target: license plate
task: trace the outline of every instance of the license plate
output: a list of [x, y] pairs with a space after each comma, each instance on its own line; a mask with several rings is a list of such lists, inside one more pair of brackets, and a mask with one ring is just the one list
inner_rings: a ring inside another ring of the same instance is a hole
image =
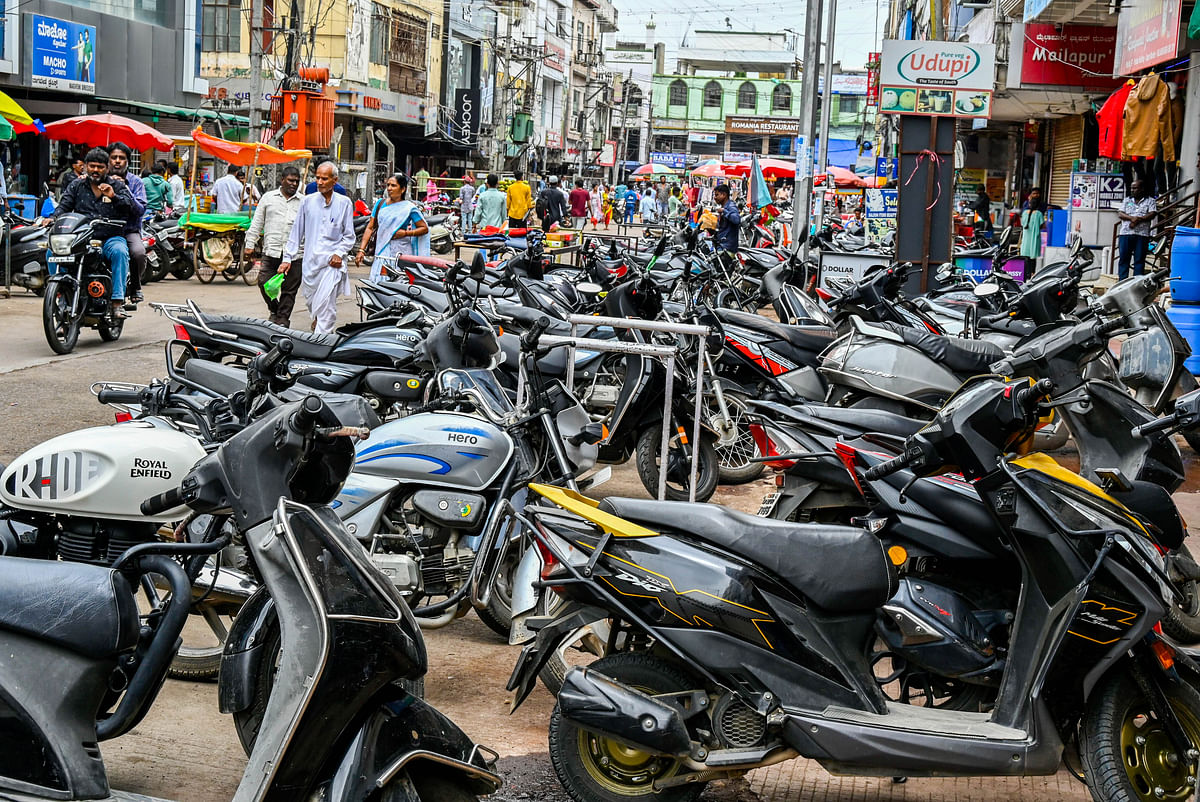
[[74, 263], [76, 257], [72, 254], [64, 255], [56, 255], [52, 254], [47, 256], [47, 262], [56, 264], [63, 263]]

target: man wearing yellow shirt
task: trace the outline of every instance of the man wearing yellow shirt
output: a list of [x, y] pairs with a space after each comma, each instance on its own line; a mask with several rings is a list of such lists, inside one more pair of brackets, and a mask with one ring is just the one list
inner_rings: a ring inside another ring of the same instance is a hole
[[523, 180], [523, 172], [514, 170], [514, 180], [507, 189], [507, 211], [509, 228], [525, 228], [525, 219], [533, 205], [531, 189], [528, 183]]

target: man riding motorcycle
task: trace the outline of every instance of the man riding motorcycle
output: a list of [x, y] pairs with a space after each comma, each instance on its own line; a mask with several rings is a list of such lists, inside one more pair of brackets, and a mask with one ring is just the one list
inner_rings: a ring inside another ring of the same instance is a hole
[[[128, 219], [137, 205], [125, 181], [109, 178], [109, 153], [101, 148], [94, 148], [85, 156], [86, 181], [75, 181], [65, 191], [53, 216], [39, 221], [41, 226], [49, 226], [57, 216], [73, 212], [84, 215], [87, 219]], [[129, 271], [130, 255], [124, 232], [114, 228], [101, 232], [107, 235], [103, 242], [102, 251], [112, 270], [112, 304], [114, 317], [123, 318], [129, 317], [122, 309], [125, 303], [126, 285]], [[52, 264], [50, 272], [58, 272]]]

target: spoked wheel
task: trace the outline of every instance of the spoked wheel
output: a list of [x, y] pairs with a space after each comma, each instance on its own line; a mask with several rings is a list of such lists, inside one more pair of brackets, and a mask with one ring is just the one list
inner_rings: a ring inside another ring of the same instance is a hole
[[236, 610], [224, 605], [203, 603], [197, 611], [199, 615], [190, 616], [183, 633], [183, 643], [171, 663], [168, 672], [169, 676], [176, 679], [200, 681], [218, 679], [223, 650]]
[[[712, 434], [706, 431], [701, 434], [700, 444], [686, 448], [682, 434], [676, 433], [669, 439], [667, 457], [665, 461], [667, 467], [666, 500], [689, 501], [692, 461], [698, 461], [695, 502], [707, 502], [715, 492], [720, 476], [720, 468]], [[652, 496], [657, 497], [659, 484], [659, 472], [664, 462], [661, 458], [661, 428], [651, 426], [640, 436], [636, 448], [636, 462], [639, 475], [644, 487]]]
[[101, 339], [105, 342], [114, 342], [118, 340], [122, 333], [125, 322], [125, 318], [116, 318], [103, 321], [98, 324], [98, 332]]
[[[1130, 677], [1121, 675], [1110, 676], [1100, 690], [1093, 694], [1081, 725], [1079, 751], [1087, 785], [1096, 802], [1156, 802], [1160, 800], [1183, 800], [1192, 798], [1196, 780], [1196, 762], [1179, 753], [1147, 696]], [[1200, 743], [1200, 695], [1189, 683], [1176, 681], [1164, 687], [1169, 704], [1192, 743]]]
[[714, 396], [707, 396], [705, 400], [710, 422], [719, 434], [714, 445], [719, 462], [720, 480], [721, 484], [741, 484], [752, 481], [762, 475], [765, 468], [764, 463], [751, 461], [759, 457], [758, 449], [750, 430], [746, 400], [740, 394], [725, 392], [724, 399], [728, 414], [728, 426], [723, 428], [719, 406]]
[[[645, 752], [613, 739], [586, 731], [565, 718], [556, 704], [550, 723], [549, 748], [552, 764], [559, 779], [572, 798], [581, 802], [629, 802], [639, 800], [659, 802], [690, 802], [698, 797], [704, 788], [704, 783], [691, 783], [655, 790], [655, 783], [687, 772], [688, 768], [675, 759]], [[695, 688], [696, 684], [674, 667], [644, 652], [624, 652], [598, 660], [591, 666], [594, 670], [637, 690], [650, 694], [682, 692]]]
[[43, 328], [49, 346], [56, 354], [68, 354], [75, 348], [79, 335], [81, 323], [73, 308], [74, 292], [72, 285], [66, 283], [58, 277], [53, 277], [48, 281], [43, 299]]
[[898, 703], [921, 707], [933, 707], [951, 710], [983, 712], [991, 708], [995, 692], [986, 687], [964, 683], [956, 679], [938, 676], [922, 668], [910, 665], [907, 660], [887, 650], [883, 641], [877, 639], [869, 659], [876, 681], [887, 698]]
[[721, 308], [750, 312], [755, 312], [758, 308], [757, 298], [754, 294], [740, 291], [735, 288], [729, 287], [719, 291], [716, 296], [716, 305]]
[[215, 279], [218, 271], [209, 263], [205, 260], [201, 253], [202, 247], [202, 242], [197, 241], [192, 249], [193, 253], [193, 266], [195, 275], [201, 283], [212, 283]]
[[253, 286], [257, 284], [260, 268], [260, 264], [256, 261], [251, 262], [243, 262], [239, 271], [245, 284]]

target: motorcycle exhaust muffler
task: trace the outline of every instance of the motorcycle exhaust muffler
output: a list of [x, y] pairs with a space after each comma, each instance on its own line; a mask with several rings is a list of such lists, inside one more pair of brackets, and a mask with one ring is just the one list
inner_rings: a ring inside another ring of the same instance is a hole
[[587, 668], [575, 667], [568, 673], [558, 696], [558, 705], [563, 716], [586, 730], [609, 737], [636, 748], [664, 756], [687, 758], [691, 751], [691, 740], [678, 709]]

